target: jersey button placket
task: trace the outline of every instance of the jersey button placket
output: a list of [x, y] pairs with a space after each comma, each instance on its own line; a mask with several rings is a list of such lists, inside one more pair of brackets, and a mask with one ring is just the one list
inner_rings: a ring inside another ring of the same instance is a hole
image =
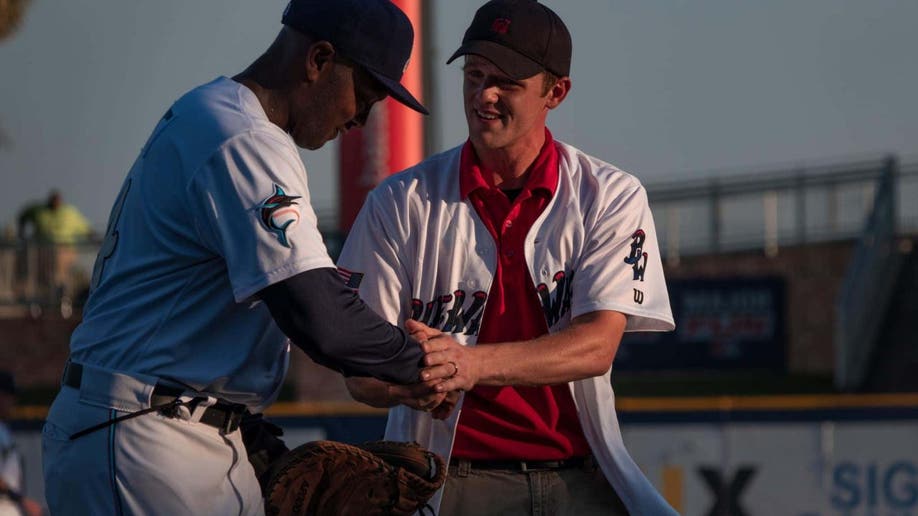
[[517, 215], [519, 210], [516, 208], [504, 222], [502, 234], [502, 254], [505, 262], [511, 262], [515, 255], [516, 238], [512, 230], [513, 226], [513, 222], [512, 218]]

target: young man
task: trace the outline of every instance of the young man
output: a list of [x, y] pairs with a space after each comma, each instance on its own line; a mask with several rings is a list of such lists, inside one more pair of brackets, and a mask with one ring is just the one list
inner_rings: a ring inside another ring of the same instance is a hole
[[405, 388], [370, 379], [349, 378], [348, 385], [356, 400], [391, 408], [386, 438], [417, 442], [450, 459], [450, 471], [439, 508], [442, 516], [489, 514], [607, 514], [662, 515], [675, 514], [634, 463], [621, 441], [610, 380], [611, 366], [623, 331], [666, 331], [674, 328], [653, 222], [644, 190], [637, 179], [552, 137], [545, 124], [548, 113], [564, 101], [570, 90], [571, 38], [562, 20], [547, 7], [532, 0], [493, 0], [479, 9], [451, 61], [464, 55], [464, 102], [469, 141], [384, 181], [370, 195], [344, 247], [338, 266], [364, 275], [358, 291], [367, 303], [392, 322], [406, 322], [428, 352], [422, 378], [449, 377], [434, 390], [465, 393], [438, 404]]
[[322, 242], [310, 204], [306, 173], [296, 146], [315, 150], [349, 129], [363, 124], [372, 105], [388, 95], [420, 112], [427, 112], [399, 83], [414, 35], [408, 18], [387, 0], [293, 0], [283, 15], [284, 27], [270, 48], [247, 69], [233, 78], [221, 77], [184, 95], [161, 118], [127, 177], [112, 210], [105, 240], [97, 260], [83, 322], [72, 335], [70, 361], [43, 433], [43, 457], [47, 499], [53, 514], [262, 514], [261, 493], [237, 427], [243, 411], [260, 412], [276, 398], [286, 371], [290, 339], [317, 361], [347, 374], [370, 375], [403, 384], [417, 382], [423, 353], [418, 343], [371, 312], [341, 280]]

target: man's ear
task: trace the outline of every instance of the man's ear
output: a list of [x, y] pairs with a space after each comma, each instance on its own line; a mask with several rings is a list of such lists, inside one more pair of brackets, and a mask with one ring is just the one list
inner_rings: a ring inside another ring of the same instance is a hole
[[332, 43], [323, 40], [311, 44], [307, 52], [306, 73], [306, 77], [308, 81], [313, 82], [325, 71], [332, 66], [336, 52]]
[[549, 109], [554, 109], [564, 100], [570, 91], [572, 86], [571, 78], [567, 77], [561, 77], [549, 91], [546, 100], [546, 106]]

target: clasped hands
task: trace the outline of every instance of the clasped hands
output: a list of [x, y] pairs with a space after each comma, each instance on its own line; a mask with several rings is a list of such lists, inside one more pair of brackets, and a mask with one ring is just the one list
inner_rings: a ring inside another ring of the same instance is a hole
[[464, 390], [469, 390], [475, 386], [478, 378], [478, 367], [470, 350], [447, 335], [420, 322], [409, 319], [404, 326], [414, 339], [418, 341], [425, 353], [423, 361], [425, 367], [421, 370], [419, 383], [405, 386], [390, 385], [390, 396], [398, 398], [399, 402], [415, 409], [430, 412], [435, 419], [444, 419], [448, 417], [457, 404], [460, 393]]

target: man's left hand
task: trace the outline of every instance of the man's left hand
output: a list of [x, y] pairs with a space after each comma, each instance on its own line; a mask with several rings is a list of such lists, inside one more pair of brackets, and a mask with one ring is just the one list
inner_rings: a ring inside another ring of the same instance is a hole
[[421, 372], [422, 381], [430, 383], [440, 380], [434, 387], [437, 392], [444, 392], [470, 390], [476, 385], [480, 376], [481, 366], [473, 348], [464, 346], [448, 335], [415, 320], [407, 320], [406, 327], [412, 337], [418, 340], [426, 354], [424, 361], [425, 367]]

